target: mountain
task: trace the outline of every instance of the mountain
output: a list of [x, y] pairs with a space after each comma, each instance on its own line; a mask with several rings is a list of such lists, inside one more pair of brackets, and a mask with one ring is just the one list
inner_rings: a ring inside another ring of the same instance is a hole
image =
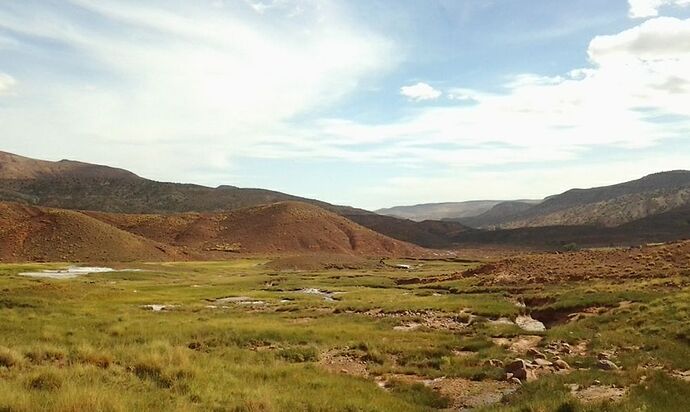
[[186, 259], [185, 255], [175, 248], [119, 229], [98, 220], [75, 211], [28, 206], [14, 203], [0, 203], [0, 260], [5, 261], [128, 261], [132, 260], [163, 261]]
[[316, 206], [300, 202], [280, 202], [220, 213], [197, 213], [154, 215], [111, 214], [99, 212], [84, 212], [88, 215], [124, 230], [159, 242], [188, 248], [192, 250], [251, 253], [317, 252], [374, 256], [413, 256], [425, 252], [418, 246], [392, 239], [355, 223], [339, 215]]
[[53, 162], [31, 159], [16, 155], [0, 152], [0, 200], [25, 202], [37, 205], [69, 209], [132, 213], [158, 213], [230, 210], [259, 204], [290, 200], [310, 202], [325, 207], [338, 208], [327, 203], [263, 189], [246, 189], [229, 186], [213, 188], [198, 185], [161, 182], [146, 179], [124, 170], [103, 166], [65, 160]]
[[[465, 218], [469, 218], [483, 214], [499, 204], [512, 202], [514, 201], [491, 200], [475, 200], [471, 201], [420, 204], [409, 206], [398, 206], [380, 209], [375, 211], [378, 214], [417, 221], [434, 220], [447, 220], [460, 221]], [[538, 203], [542, 200], [518, 200], [514, 202], [530, 204]]]
[[[312, 204], [345, 216], [362, 225], [394, 238], [428, 247], [441, 244], [435, 237], [445, 235], [441, 233], [430, 235], [429, 225], [408, 221], [394, 221], [365, 210], [342, 206], [263, 189], [241, 188], [226, 185], [213, 188], [191, 184], [159, 182], [143, 178], [124, 170], [104, 166], [66, 160], [55, 162], [32, 159], [0, 151], [0, 201], [11, 201], [56, 208], [137, 214], [151, 213], [155, 214], [193, 212], [219, 212], [284, 201], [298, 201]], [[466, 229], [462, 224], [446, 224], [450, 231], [457, 231]], [[401, 231], [398, 226], [406, 228]]]
[[559, 226], [588, 225], [613, 227], [675, 209], [690, 204], [690, 171], [679, 170], [652, 174], [636, 180], [614, 185], [587, 189], [573, 189], [560, 194], [546, 198], [543, 202], [509, 215], [482, 216], [474, 221], [462, 220], [462, 222], [479, 227], [519, 228], [524, 227]]
[[480, 228], [489, 226], [494, 222], [507, 220], [512, 217], [521, 213], [525, 212], [533, 207], [536, 203], [530, 203], [523, 201], [505, 201], [497, 204], [480, 215], [468, 217], [449, 219], [447, 220], [455, 221], [474, 228]]
[[457, 222], [447, 221], [438, 221], [430, 220], [418, 222], [410, 220], [372, 214], [353, 214], [345, 213], [342, 215], [361, 225], [394, 238], [408, 241], [425, 247], [436, 248], [444, 248], [452, 245], [452, 239], [456, 237], [462, 233], [475, 231], [475, 230]]
[[605, 227], [589, 225], [552, 226], [530, 227], [498, 230], [476, 231], [469, 231], [458, 235], [451, 241], [458, 247], [493, 246], [497, 247], [504, 246], [515, 248], [525, 247], [529, 248], [558, 250], [567, 245], [579, 247], [634, 246], [647, 243], [666, 242], [686, 239], [690, 239], [690, 204], [669, 211], [639, 219], [614, 227]]
[[9, 153], [0, 151], [0, 180], [20, 180], [66, 178], [76, 179], [83, 178], [108, 179], [138, 179], [138, 176], [126, 170], [80, 162], [67, 160], [62, 160], [57, 162], [53, 162], [33, 159]]
[[198, 259], [221, 259], [242, 254], [277, 255], [311, 253], [379, 257], [412, 257], [426, 255], [427, 251], [421, 247], [390, 238], [359, 225], [339, 215], [309, 204], [298, 202], [283, 202], [218, 213], [150, 214], [145, 215], [98, 212], [83, 212], [0, 202], [0, 259], [4, 261], [128, 261], [133, 260], [154, 261]]
[[495, 205], [501, 202], [493, 200], [476, 200], [478, 201], [455, 202], [421, 204], [408, 206], [396, 206], [388, 208], [379, 209], [375, 211], [378, 214], [417, 221], [432, 220], [440, 220], [450, 218], [458, 218], [474, 216], [478, 215], [488, 210]]

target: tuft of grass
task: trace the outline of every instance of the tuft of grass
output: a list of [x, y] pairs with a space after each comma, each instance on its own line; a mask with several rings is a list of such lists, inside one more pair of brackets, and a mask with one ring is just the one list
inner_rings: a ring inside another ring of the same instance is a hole
[[44, 390], [49, 391], [59, 389], [62, 385], [62, 378], [58, 374], [53, 371], [49, 370], [45, 370], [38, 373], [29, 378], [27, 385], [28, 388], [34, 390]]
[[92, 347], [88, 345], [82, 345], [76, 349], [75, 354], [76, 361], [81, 363], [88, 364], [104, 369], [109, 367], [114, 361], [113, 356], [103, 350], [97, 350]]
[[196, 371], [190, 359], [188, 349], [181, 347], [173, 347], [164, 343], [159, 343], [148, 351], [138, 354], [130, 369], [141, 379], [147, 379], [152, 381], [162, 388], [175, 388], [184, 393], [189, 389], [186, 381], [196, 376]]
[[9, 348], [5, 347], [0, 347], [0, 367], [11, 368], [16, 367], [21, 365], [23, 361], [23, 357], [17, 352]]
[[310, 362], [314, 362], [318, 360], [318, 353], [316, 349], [312, 347], [291, 347], [289, 348], [281, 349], [277, 354], [278, 357], [286, 361], [296, 363]]
[[32, 363], [37, 364], [52, 362], [61, 362], [65, 360], [67, 356], [67, 352], [63, 349], [49, 344], [40, 344], [34, 346], [26, 351], [25, 350], [25, 355]]
[[426, 406], [427, 407], [437, 409], [442, 409], [450, 407], [451, 403], [449, 398], [443, 396], [424, 385], [420, 383], [410, 384], [404, 383], [393, 379], [388, 385], [388, 387], [392, 393], [405, 399], [412, 403]]

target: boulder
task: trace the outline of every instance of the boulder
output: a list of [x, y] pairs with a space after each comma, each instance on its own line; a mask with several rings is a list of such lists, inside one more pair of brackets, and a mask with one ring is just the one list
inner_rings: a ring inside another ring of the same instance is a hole
[[599, 359], [598, 364], [599, 368], [605, 370], [615, 370], [620, 369], [618, 365], [617, 365], [613, 362], [607, 359]]
[[561, 359], [557, 359], [559, 360], [555, 360], [553, 363], [556, 368], [560, 370], [568, 370], [570, 369], [570, 365], [568, 363]]

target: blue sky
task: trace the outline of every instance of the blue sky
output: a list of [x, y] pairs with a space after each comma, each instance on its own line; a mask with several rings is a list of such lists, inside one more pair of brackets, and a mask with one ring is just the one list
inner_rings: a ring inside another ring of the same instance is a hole
[[690, 0], [537, 0], [442, 0], [428, 1], [204, 0], [196, 2], [149, 0], [8, 0], [0, 4], [0, 150], [51, 160], [66, 158], [119, 166], [156, 180], [267, 188], [371, 209], [393, 205], [477, 199], [537, 198], [569, 189], [615, 183], [663, 170], [690, 168]]

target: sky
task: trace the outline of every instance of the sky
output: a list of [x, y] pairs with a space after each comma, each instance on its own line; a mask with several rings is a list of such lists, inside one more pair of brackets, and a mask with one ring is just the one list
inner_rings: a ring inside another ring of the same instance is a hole
[[0, 3], [0, 150], [47, 160], [71, 159], [120, 167], [154, 180], [264, 188], [370, 209], [397, 205], [480, 199], [539, 198], [574, 188], [614, 184], [664, 170], [690, 169], [690, 0], [328, 0], [5, 0]]

